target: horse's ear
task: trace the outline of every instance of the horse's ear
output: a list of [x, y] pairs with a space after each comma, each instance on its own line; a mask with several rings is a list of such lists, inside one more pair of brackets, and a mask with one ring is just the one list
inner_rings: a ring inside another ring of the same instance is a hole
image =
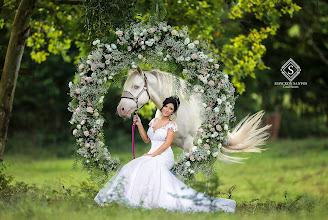
[[141, 68], [140, 67], [139, 65], [137, 68], [138, 73], [141, 75], [143, 74], [141, 73], [143, 73]]

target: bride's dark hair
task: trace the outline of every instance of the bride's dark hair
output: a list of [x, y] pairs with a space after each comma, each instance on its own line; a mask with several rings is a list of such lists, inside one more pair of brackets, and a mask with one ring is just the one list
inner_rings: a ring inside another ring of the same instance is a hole
[[166, 104], [171, 103], [174, 105], [174, 109], [173, 113], [175, 113], [177, 111], [180, 104], [180, 101], [178, 97], [171, 97], [173, 96], [169, 97], [164, 100], [162, 108], [159, 110], [162, 111], [162, 109]]

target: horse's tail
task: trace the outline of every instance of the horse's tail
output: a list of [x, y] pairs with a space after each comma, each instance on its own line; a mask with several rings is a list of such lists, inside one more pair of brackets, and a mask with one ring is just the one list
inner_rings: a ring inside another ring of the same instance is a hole
[[[261, 152], [266, 149], [257, 148], [259, 146], [264, 145], [266, 140], [271, 136], [267, 130], [273, 125], [267, 125], [261, 128], [260, 129], [261, 119], [264, 114], [263, 109], [249, 117], [249, 114], [238, 123], [236, 127], [231, 131], [233, 132], [228, 132], [228, 136], [229, 144], [225, 146], [222, 146], [223, 151], [230, 153], [249, 152]], [[248, 158], [233, 157], [220, 153], [220, 159], [231, 162], [239, 162], [242, 160]]]

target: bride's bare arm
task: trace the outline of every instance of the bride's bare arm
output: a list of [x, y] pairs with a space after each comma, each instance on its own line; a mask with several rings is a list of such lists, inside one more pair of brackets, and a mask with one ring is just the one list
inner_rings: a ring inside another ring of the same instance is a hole
[[149, 143], [150, 141], [150, 139], [147, 134], [144, 128], [143, 129], [143, 125], [140, 123], [141, 124], [136, 126], [138, 126], [138, 128], [140, 135], [145, 143]]

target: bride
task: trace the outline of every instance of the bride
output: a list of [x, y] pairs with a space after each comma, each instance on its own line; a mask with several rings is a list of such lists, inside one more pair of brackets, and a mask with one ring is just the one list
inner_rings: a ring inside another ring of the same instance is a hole
[[107, 205], [113, 201], [126, 204], [135, 207], [140, 207], [148, 209], [163, 208], [170, 211], [195, 212], [209, 212], [214, 211], [235, 212], [236, 202], [230, 199], [213, 197], [196, 191], [185, 184], [169, 171], [174, 166], [174, 156], [171, 145], [175, 132], [179, 130], [176, 123], [170, 119], [170, 116], [177, 111], [180, 104], [179, 98], [169, 97], [164, 100], [161, 110], [162, 114], [161, 118], [153, 118], [150, 122], [147, 134], [138, 115], [134, 116], [133, 120], [138, 127], [141, 136], [145, 143], [151, 142], [151, 148], [148, 153], [131, 161], [122, 167], [105, 185], [99, 192], [94, 200], [101, 206]]

